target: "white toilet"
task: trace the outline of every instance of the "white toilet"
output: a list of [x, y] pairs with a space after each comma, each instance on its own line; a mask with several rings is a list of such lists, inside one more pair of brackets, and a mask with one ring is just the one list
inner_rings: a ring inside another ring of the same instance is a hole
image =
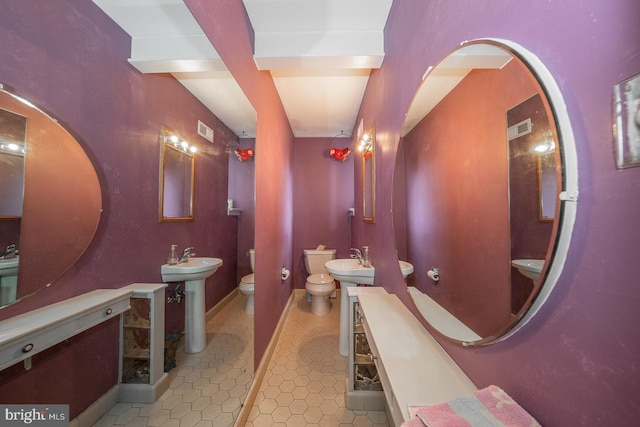
[[[254, 299], [255, 279], [254, 273], [251, 273], [242, 277], [240, 281], [239, 287], [239, 291], [247, 297], [245, 305], [245, 310], [246, 314], [253, 315], [254, 313]], [[254, 249], [250, 249], [249, 252], [251, 271], [254, 271], [255, 255]]]
[[311, 309], [312, 313], [318, 316], [323, 316], [327, 314], [331, 307], [329, 297], [336, 289], [335, 281], [331, 275], [329, 275], [325, 268], [325, 263], [330, 260], [335, 258], [336, 253], [336, 249], [317, 250], [305, 249], [304, 252], [306, 271], [310, 274], [307, 278], [305, 287], [307, 291], [311, 296]]

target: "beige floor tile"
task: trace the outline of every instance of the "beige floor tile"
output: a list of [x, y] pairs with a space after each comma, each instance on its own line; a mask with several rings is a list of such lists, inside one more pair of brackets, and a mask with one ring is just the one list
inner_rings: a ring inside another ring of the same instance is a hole
[[[302, 292], [297, 292], [285, 319], [283, 328], [248, 418], [246, 427], [285, 427], [388, 426], [384, 411], [352, 411], [345, 408], [344, 393], [348, 366], [347, 359], [338, 354], [340, 298], [332, 299], [332, 308], [326, 316], [315, 316], [310, 311], [310, 303]], [[181, 347], [176, 355], [177, 367], [170, 372], [170, 388], [155, 403], [147, 405], [116, 404], [94, 427], [126, 426], [131, 427], [232, 427], [253, 379], [253, 317], [244, 313], [244, 296], [239, 295], [207, 324], [207, 349], [196, 355], [186, 354]]]

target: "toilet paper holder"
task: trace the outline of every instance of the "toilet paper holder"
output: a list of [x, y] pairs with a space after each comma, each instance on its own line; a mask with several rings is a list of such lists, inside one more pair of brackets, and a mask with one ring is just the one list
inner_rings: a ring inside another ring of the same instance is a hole
[[281, 279], [283, 282], [287, 280], [288, 279], [290, 275], [290, 271], [286, 269], [287, 268], [283, 266], [281, 270]]
[[439, 280], [439, 268], [435, 267], [432, 267], [431, 269], [427, 271], [427, 276], [435, 282], [438, 282]]

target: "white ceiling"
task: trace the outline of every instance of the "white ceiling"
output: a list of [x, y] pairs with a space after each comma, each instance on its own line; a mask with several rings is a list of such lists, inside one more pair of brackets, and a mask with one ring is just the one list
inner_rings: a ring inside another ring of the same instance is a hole
[[[393, 0], [243, 0], [255, 34], [254, 59], [259, 70], [270, 70], [295, 137], [334, 137], [342, 131], [349, 134], [353, 128], [371, 69], [379, 68], [384, 58], [384, 28]], [[132, 37], [130, 64], [143, 73], [170, 73], [190, 91], [237, 135], [244, 133], [255, 137], [256, 113], [182, 0], [92, 0]]]

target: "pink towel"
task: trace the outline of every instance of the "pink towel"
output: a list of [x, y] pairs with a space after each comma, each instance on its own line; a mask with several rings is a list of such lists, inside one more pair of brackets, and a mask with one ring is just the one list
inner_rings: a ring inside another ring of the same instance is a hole
[[445, 403], [420, 408], [417, 412], [417, 416], [429, 427], [457, 427], [496, 426], [519, 427], [540, 427], [539, 423], [500, 388], [492, 385], [473, 394], [455, 399]]

